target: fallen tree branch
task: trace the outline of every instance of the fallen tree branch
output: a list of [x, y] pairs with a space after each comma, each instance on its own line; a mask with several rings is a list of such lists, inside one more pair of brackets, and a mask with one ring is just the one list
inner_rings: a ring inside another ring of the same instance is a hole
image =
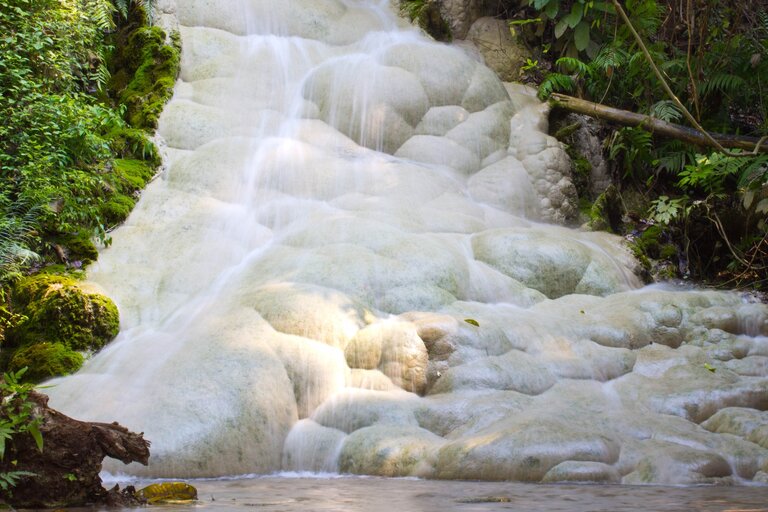
[[[743, 154], [735, 153], [728, 151], [726, 147], [739, 147], [737, 146], [727, 146], [721, 143], [719, 139], [705, 130], [674, 93], [653, 59], [649, 51], [624, 10], [621, 6], [618, 0], [612, 0], [615, 9], [627, 26], [641, 49], [647, 61], [660, 82], [662, 87], [669, 97], [681, 111], [683, 115], [703, 138], [708, 142], [702, 145], [713, 147], [720, 152], [730, 156], [744, 156]], [[768, 137], [764, 137], [755, 144], [753, 150], [753, 154], [757, 154], [760, 150], [762, 144]]]
[[44, 508], [110, 504], [134, 507], [143, 501], [129, 489], [120, 493], [118, 488], [108, 491], [102, 487], [99, 475], [104, 457], [113, 457], [127, 464], [134, 461], [146, 465], [149, 457], [149, 442], [143, 438], [143, 434], [136, 434], [116, 423], [102, 423], [78, 421], [48, 407], [46, 395], [32, 391], [28, 397], [32, 416], [39, 419], [44, 448], [41, 452], [30, 434], [18, 434], [7, 442], [4, 456], [0, 461], [0, 472], [21, 471], [24, 475], [16, 486], [0, 493], [0, 500], [15, 507], [30, 508]]
[[[695, 129], [661, 120], [651, 116], [623, 110], [558, 93], [553, 93], [550, 97], [550, 103], [553, 108], [559, 108], [627, 126], [640, 127], [645, 129], [654, 134], [676, 139], [695, 145], [707, 147], [741, 149], [755, 154], [759, 152], [768, 153], [768, 145], [763, 144], [767, 138], [742, 137], [708, 132], [703, 133]], [[712, 144], [713, 139], [718, 144]]]

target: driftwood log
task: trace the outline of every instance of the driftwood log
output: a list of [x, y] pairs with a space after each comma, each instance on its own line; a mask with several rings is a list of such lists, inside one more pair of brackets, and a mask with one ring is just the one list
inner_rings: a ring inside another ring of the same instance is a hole
[[9, 493], [4, 493], [3, 499], [13, 507], [28, 508], [78, 506], [92, 504], [125, 505], [137, 504], [136, 499], [131, 489], [122, 492], [116, 488], [109, 491], [103, 488], [99, 475], [104, 457], [112, 457], [127, 464], [134, 461], [147, 465], [149, 456], [149, 442], [143, 438], [143, 434], [135, 434], [116, 423], [111, 424], [77, 421], [48, 407], [48, 396], [32, 391], [28, 399], [34, 403], [33, 416], [41, 419], [40, 428], [44, 444], [43, 451], [39, 451], [33, 437], [27, 433], [17, 435], [7, 442], [5, 455], [0, 464], [0, 472], [17, 471], [30, 471], [34, 476], [23, 477]]
[[557, 93], [553, 93], [550, 98], [550, 103], [553, 108], [558, 108], [627, 126], [640, 127], [654, 134], [683, 141], [695, 145], [709, 147], [714, 147], [710, 139], [715, 139], [723, 148], [740, 149], [751, 152], [759, 145], [758, 152], [768, 152], [768, 140], [749, 137], [740, 137], [716, 133], [708, 132], [709, 137], [700, 131], [681, 125], [664, 121], [654, 117], [629, 111], [618, 109], [605, 105]]

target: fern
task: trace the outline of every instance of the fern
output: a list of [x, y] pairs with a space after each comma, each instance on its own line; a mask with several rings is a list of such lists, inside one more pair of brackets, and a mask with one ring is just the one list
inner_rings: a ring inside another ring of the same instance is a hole
[[107, 86], [111, 78], [111, 75], [107, 66], [104, 59], [102, 59], [93, 75], [93, 78], [99, 91], [103, 91]]
[[652, 134], [640, 127], [626, 127], [614, 132], [609, 144], [609, 157], [613, 160], [621, 159], [623, 164], [625, 177], [631, 175], [635, 169], [640, 169], [653, 162], [652, 143]]
[[768, 183], [768, 155], [763, 154], [753, 157], [748, 157], [743, 159], [744, 164], [739, 177], [738, 186], [744, 188], [758, 188], [764, 186]]
[[596, 67], [603, 70], [607, 70], [611, 68], [615, 69], [620, 68], [626, 65], [629, 59], [629, 54], [623, 49], [614, 45], [605, 45], [600, 51], [593, 61], [592, 64]]
[[592, 68], [587, 64], [577, 58], [569, 57], [561, 57], [556, 61], [556, 65], [567, 71], [574, 72], [582, 77], [591, 76], [593, 72]]
[[698, 88], [702, 96], [707, 96], [711, 94], [718, 94], [731, 95], [736, 94], [740, 90], [747, 86], [746, 81], [740, 76], [722, 72], [713, 74], [705, 81], [699, 83]]
[[403, 0], [401, 3], [401, 9], [404, 14], [406, 14], [411, 21], [420, 21], [429, 6], [429, 0]]
[[681, 111], [673, 101], [669, 100], [662, 100], [651, 106], [650, 115], [663, 121], [670, 122], [678, 122], [683, 116]]
[[111, 0], [112, 4], [116, 10], [123, 19], [127, 19], [128, 17], [129, 3], [130, 5], [131, 0]]
[[680, 141], [672, 140], [664, 143], [656, 149], [660, 156], [657, 165], [657, 170], [670, 172], [676, 175], [684, 169], [686, 165], [695, 161], [696, 155], [690, 148]]
[[39, 259], [39, 255], [29, 248], [34, 239], [32, 234], [39, 224], [41, 210], [38, 206], [24, 210], [24, 205], [18, 204], [11, 207], [0, 208], [0, 283], [7, 282], [17, 278], [25, 267]]
[[575, 90], [576, 86], [575, 80], [571, 76], [558, 73], [551, 73], [542, 81], [538, 91], [538, 96], [541, 100], [545, 100], [550, 97], [553, 92], [572, 92]]
[[92, 7], [90, 10], [93, 14], [93, 21], [99, 29], [106, 32], [115, 29], [115, 24], [113, 19], [113, 15], [116, 10], [115, 6], [109, 0], [91, 0]]

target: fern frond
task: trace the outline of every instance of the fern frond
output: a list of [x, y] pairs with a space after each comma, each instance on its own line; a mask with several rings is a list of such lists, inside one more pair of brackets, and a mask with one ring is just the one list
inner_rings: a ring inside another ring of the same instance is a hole
[[765, 186], [768, 181], [768, 155], [763, 154], [753, 157], [746, 157], [744, 167], [741, 171], [738, 183], [739, 187], [749, 188]]
[[574, 92], [576, 85], [575, 80], [571, 76], [558, 73], [550, 73], [542, 82], [539, 87], [538, 96], [541, 100], [546, 100], [554, 92]]
[[111, 78], [111, 75], [107, 66], [103, 60], [102, 60], [93, 75], [93, 78], [99, 91], [103, 91], [107, 86]]
[[738, 93], [738, 91], [747, 86], [746, 81], [740, 76], [722, 72], [713, 74], [706, 80], [699, 83], [698, 89], [702, 96], [707, 96], [714, 93], [729, 95]]
[[678, 122], [683, 116], [681, 111], [673, 101], [669, 100], [661, 100], [650, 107], [650, 115], [666, 122]]
[[0, 209], [0, 282], [7, 282], [19, 275], [21, 270], [33, 262], [39, 260], [39, 255], [30, 249], [30, 245], [33, 240], [32, 233], [38, 225], [42, 209], [38, 207], [26, 208], [21, 202], [10, 206], [4, 204]]
[[112, 4], [115, 9], [123, 19], [128, 19], [128, 13], [129, 7], [131, 0], [111, 0]]
[[600, 69], [605, 70], [609, 68], [619, 68], [625, 65], [629, 59], [629, 54], [623, 49], [617, 46], [611, 45], [607, 45], [602, 47], [600, 51], [593, 61], [593, 65]]
[[91, 6], [91, 11], [93, 14], [93, 21], [98, 28], [103, 31], [111, 31], [116, 27], [113, 19], [113, 15], [116, 11], [116, 7], [108, 0], [90, 0]]
[[579, 75], [584, 76], [592, 76], [593, 71], [589, 65], [577, 58], [569, 57], [562, 57], [556, 60], [556, 65], [568, 72], [574, 72]]

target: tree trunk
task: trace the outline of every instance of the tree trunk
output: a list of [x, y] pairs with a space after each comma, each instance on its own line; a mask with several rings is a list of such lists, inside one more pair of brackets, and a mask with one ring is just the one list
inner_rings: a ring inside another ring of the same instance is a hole
[[27, 398], [35, 404], [31, 416], [41, 419], [40, 429], [44, 444], [43, 451], [39, 451], [32, 436], [27, 433], [17, 434], [6, 442], [6, 452], [0, 464], [0, 472], [19, 471], [29, 471], [35, 475], [24, 477], [8, 492], [3, 492], [2, 498], [13, 507], [27, 508], [81, 506], [91, 504], [137, 504], [131, 492], [120, 493], [118, 489], [107, 491], [102, 486], [99, 474], [104, 456], [113, 457], [127, 464], [135, 461], [147, 465], [149, 456], [149, 442], [143, 438], [143, 434], [135, 434], [116, 423], [111, 424], [76, 421], [48, 407], [48, 396], [32, 391]]
[[[550, 103], [553, 108], [559, 108], [628, 126], [638, 126], [654, 134], [676, 139], [695, 145], [709, 147], [715, 147], [712, 143], [702, 132], [680, 125], [668, 122], [649, 116], [615, 108], [562, 94], [555, 93], [550, 96]], [[768, 141], [751, 137], [740, 137], [715, 133], [708, 134], [724, 148], [740, 149], [750, 152], [754, 151], [758, 143], [763, 142], [760, 146], [759, 152], [768, 152]]]

